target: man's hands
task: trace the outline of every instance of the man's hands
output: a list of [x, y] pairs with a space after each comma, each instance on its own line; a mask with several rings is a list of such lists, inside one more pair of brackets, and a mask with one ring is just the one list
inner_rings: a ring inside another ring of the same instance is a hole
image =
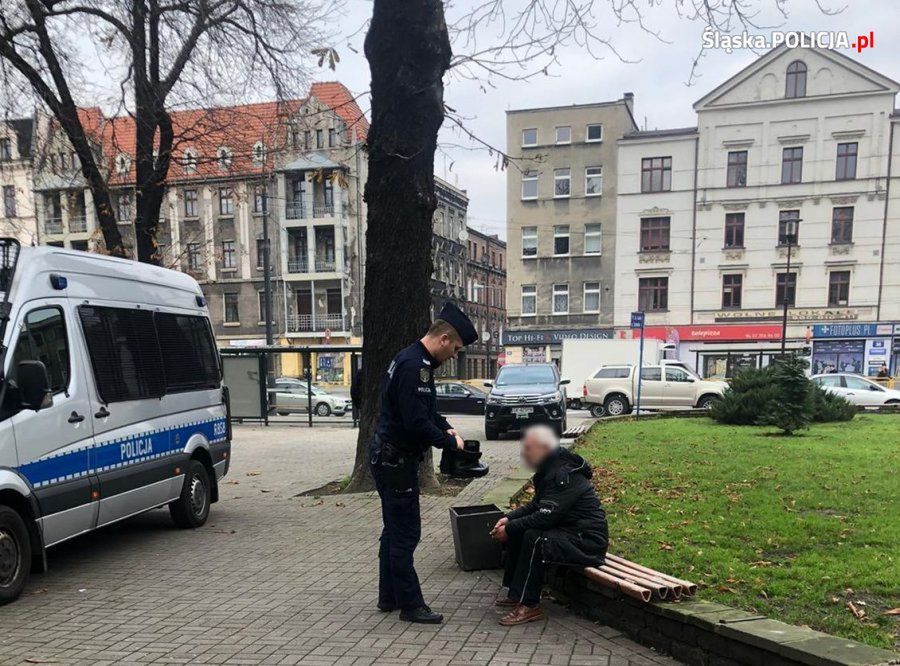
[[493, 539], [501, 543], [505, 543], [508, 539], [508, 535], [506, 531], [506, 526], [509, 521], [507, 517], [502, 517], [497, 522], [492, 530], [491, 529], [490, 535]]
[[464, 451], [464, 440], [460, 436], [455, 429], [452, 428], [447, 430], [447, 433], [454, 437], [456, 442], [456, 449], [460, 451]]

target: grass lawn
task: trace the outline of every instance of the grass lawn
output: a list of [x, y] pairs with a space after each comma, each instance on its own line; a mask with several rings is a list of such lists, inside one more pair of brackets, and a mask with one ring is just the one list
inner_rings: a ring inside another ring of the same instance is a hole
[[595, 483], [609, 515], [611, 552], [701, 584], [701, 597], [881, 647], [900, 648], [900, 615], [885, 615], [885, 611], [900, 607], [900, 417], [889, 415], [860, 415], [851, 422], [815, 425], [796, 437], [776, 436], [773, 428], [720, 425], [706, 418], [607, 422], [595, 427], [579, 450], [595, 467]]

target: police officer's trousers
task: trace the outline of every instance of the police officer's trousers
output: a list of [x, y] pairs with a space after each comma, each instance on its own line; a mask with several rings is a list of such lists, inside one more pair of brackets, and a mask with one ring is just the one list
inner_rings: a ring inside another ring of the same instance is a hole
[[381, 501], [383, 528], [380, 539], [379, 558], [379, 606], [396, 607], [406, 610], [418, 608], [425, 605], [420, 586], [413, 562], [415, 549], [419, 542], [421, 534], [419, 491], [417, 479], [410, 488], [394, 489], [388, 484], [377, 461], [378, 451], [370, 446], [370, 467]]

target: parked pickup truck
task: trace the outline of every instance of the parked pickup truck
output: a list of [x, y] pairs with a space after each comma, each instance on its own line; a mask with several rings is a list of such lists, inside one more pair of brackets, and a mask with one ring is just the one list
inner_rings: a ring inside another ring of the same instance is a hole
[[[641, 409], [666, 410], [697, 408], [708, 408], [713, 401], [719, 398], [727, 386], [725, 382], [702, 380], [684, 367], [670, 364], [644, 366], [641, 370]], [[583, 401], [588, 405], [593, 416], [629, 414], [636, 402], [637, 388], [635, 365], [608, 365], [600, 368], [585, 380]]]

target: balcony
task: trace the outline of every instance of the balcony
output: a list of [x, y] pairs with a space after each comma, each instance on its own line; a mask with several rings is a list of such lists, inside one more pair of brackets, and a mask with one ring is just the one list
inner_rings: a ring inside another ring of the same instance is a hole
[[288, 273], [305, 273], [309, 272], [309, 265], [308, 260], [304, 257], [289, 257], [287, 267]]
[[45, 221], [44, 228], [45, 234], [52, 235], [56, 235], [63, 234], [63, 222], [61, 217], [55, 217]]
[[285, 219], [301, 219], [305, 217], [302, 201], [288, 201], [285, 205]]
[[315, 264], [315, 268], [316, 272], [332, 272], [336, 270], [336, 263], [334, 259], [326, 260], [320, 259], [316, 259]]
[[85, 213], [73, 215], [69, 217], [69, 229], [70, 233], [82, 233], [87, 232], [87, 223]]
[[333, 204], [313, 204], [313, 217], [316, 218], [332, 217], [334, 214], [334, 208]]
[[333, 331], [341, 331], [346, 330], [344, 318], [341, 314], [323, 314], [313, 315], [306, 314], [302, 315], [289, 315], [287, 318], [287, 332], [322, 332], [327, 329]]

